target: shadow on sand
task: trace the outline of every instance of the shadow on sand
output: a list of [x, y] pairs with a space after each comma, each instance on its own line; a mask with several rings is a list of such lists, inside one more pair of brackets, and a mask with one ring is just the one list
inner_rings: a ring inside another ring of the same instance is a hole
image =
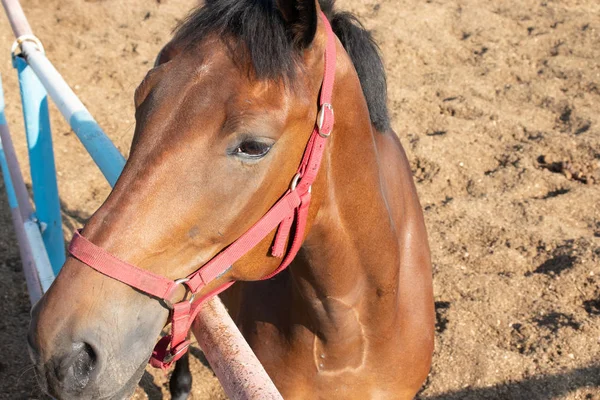
[[[156, 384], [152, 375], [151, 375], [146, 371], [143, 376], [139, 384], [147, 395], [149, 400], [163, 400], [163, 396], [162, 392], [161, 387]], [[201, 364], [213, 371], [210, 365], [206, 359], [203, 352], [198, 348], [194, 346], [190, 346], [190, 355], [194, 357], [199, 360]]]
[[508, 400], [551, 400], [565, 395], [578, 389], [585, 388], [590, 389], [594, 394], [589, 394], [581, 399], [595, 400], [600, 392], [600, 364], [587, 367], [575, 369], [562, 373], [549, 375], [535, 376], [519, 381], [502, 383], [492, 386], [481, 388], [467, 388], [442, 394], [430, 396], [421, 395], [416, 399], [423, 400], [479, 400], [483, 399]]
[[163, 400], [163, 397], [161, 387], [156, 384], [153, 377], [146, 371], [143, 376], [139, 384], [142, 388], [146, 394], [149, 400]]
[[[600, 365], [583, 368], [575, 369], [564, 373], [541, 376], [536, 376], [516, 382], [501, 383], [496, 385], [482, 388], [467, 388], [442, 394], [430, 396], [418, 396], [416, 400], [482, 400], [486, 399], [503, 400], [552, 400], [582, 388], [586, 388], [591, 390], [587, 396], [581, 399], [599, 400], [600, 388]], [[153, 377], [146, 372], [140, 384], [150, 400], [163, 400], [161, 389], [154, 382]], [[202, 363], [206, 362], [200, 350], [196, 349], [191, 353], [195, 357], [200, 358]]]

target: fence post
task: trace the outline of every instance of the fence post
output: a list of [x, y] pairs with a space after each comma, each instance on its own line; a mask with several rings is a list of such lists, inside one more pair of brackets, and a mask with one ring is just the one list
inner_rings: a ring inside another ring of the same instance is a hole
[[57, 107], [69, 124], [108, 181], [110, 185], [114, 186], [125, 164], [125, 158], [102, 130], [90, 113], [45, 55], [39, 51], [36, 45], [30, 42], [25, 42], [21, 44], [22, 53], [30, 67], [42, 83]]
[[48, 97], [45, 89], [35, 74], [22, 57], [15, 56], [12, 62], [18, 73], [27, 141], [28, 145], [33, 194], [36, 212], [36, 216], [41, 224], [43, 240], [55, 275], [59, 272], [66, 259], [62, 225], [61, 211], [56, 176], [56, 172], [48, 107]]
[[23, 181], [18, 162], [13, 147], [4, 112], [4, 101], [1, 75], [0, 77], [0, 166], [7, 194], [13, 222], [18, 242], [25, 277], [32, 304], [39, 300], [44, 290], [48, 288], [54, 277], [37, 224], [32, 221], [33, 210], [29, 201], [29, 197]]
[[204, 304], [202, 309], [192, 326], [192, 331], [217, 377], [221, 383], [225, 392], [230, 399], [237, 400], [249, 400], [253, 399], [270, 400], [284, 400], [263, 367], [231, 318], [219, 297], [215, 296]]

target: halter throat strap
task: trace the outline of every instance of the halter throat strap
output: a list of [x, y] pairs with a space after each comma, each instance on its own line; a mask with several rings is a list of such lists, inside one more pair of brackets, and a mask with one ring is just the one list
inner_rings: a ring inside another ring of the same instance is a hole
[[[326, 29], [327, 41], [324, 57], [324, 75], [319, 100], [320, 110], [301, 162], [290, 188], [270, 210], [247, 231], [234, 242], [204, 265], [185, 278], [172, 280], [140, 268], [121, 260], [90, 241], [76, 231], [69, 246], [69, 251], [72, 256], [90, 267], [105, 275], [163, 301], [171, 310], [167, 323], [171, 322], [171, 333], [159, 340], [150, 359], [151, 366], [166, 369], [184, 355], [190, 344], [187, 338], [191, 325], [205, 301], [230, 287], [235, 281], [227, 282], [199, 298], [194, 298], [204, 287], [222, 275], [237, 261], [251, 250], [271, 232], [277, 229], [272, 249], [272, 256], [283, 258], [278, 268], [262, 279], [269, 279], [285, 269], [291, 262], [298, 252], [304, 239], [306, 225], [311, 197], [311, 187], [317, 176], [323, 156], [326, 143], [332, 131], [334, 123], [334, 114], [331, 102], [335, 77], [336, 45], [335, 35], [325, 15], [321, 12], [321, 18]], [[171, 304], [172, 298], [179, 285], [185, 285], [192, 295], [190, 299]]]

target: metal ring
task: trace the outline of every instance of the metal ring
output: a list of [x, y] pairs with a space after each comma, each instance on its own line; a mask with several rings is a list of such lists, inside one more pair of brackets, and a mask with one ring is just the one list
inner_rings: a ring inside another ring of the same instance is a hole
[[292, 191], [296, 189], [298, 183], [301, 176], [298, 172], [293, 178], [290, 188]]
[[20, 47], [22, 52], [22, 44], [25, 42], [31, 42], [35, 44], [39, 51], [43, 54], [45, 54], [45, 51], [41, 41], [35, 35], [25, 34], [27, 35], [22, 35], [17, 38], [13, 43], [11, 47], [11, 54], [14, 58], [15, 54], [16, 49]]
[[[190, 281], [190, 278], [182, 278], [174, 281], [175, 285], [174, 288], [179, 285], [181, 285]], [[194, 302], [196, 294], [190, 290], [186, 290], [186, 292], [189, 291], [191, 292], [191, 296], [189, 300], [188, 300], [191, 305]], [[170, 300], [164, 299], [165, 304], [166, 304], [169, 309], [173, 309], [173, 304]], [[191, 289], [188, 286], [187, 289]]]
[[[290, 186], [290, 190], [294, 191], [296, 189], [300, 179], [302, 177], [298, 172], [293, 178]], [[312, 190], [312, 186], [309, 186], [308, 191], [310, 194]]]
[[329, 103], [324, 103], [321, 107], [318, 114], [317, 122], [318, 132], [320, 136], [324, 138], [328, 138], [331, 134], [331, 131], [327, 133], [326, 134], [321, 132], [324, 121], [325, 115], [325, 110], [326, 108], [330, 110], [333, 117], [334, 115], [334, 111], [332, 105]]

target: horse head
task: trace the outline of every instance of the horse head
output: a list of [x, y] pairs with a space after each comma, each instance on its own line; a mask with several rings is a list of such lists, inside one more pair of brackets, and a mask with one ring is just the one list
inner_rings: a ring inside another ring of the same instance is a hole
[[[324, 68], [324, 54], [327, 36], [317, 1], [281, 1], [250, 7], [243, 1], [208, 1], [181, 25], [172, 41], [161, 51], [153, 68], [135, 92], [136, 126], [128, 161], [116, 185], [104, 203], [88, 221], [81, 233], [90, 242], [119, 259], [146, 271], [174, 280], [188, 275], [221, 253], [253, 225], [288, 191], [315, 126]], [[74, 257], [69, 257], [53, 285], [33, 310], [29, 338], [30, 351], [42, 384], [53, 397], [64, 399], [120, 398], [130, 394], [141, 377], [155, 343], [169, 316], [169, 309], [162, 301], [95, 270]], [[229, 282], [257, 280], [269, 275], [281, 265], [281, 258], [271, 256], [271, 247], [277, 230], [273, 231], [196, 294], [202, 296]], [[314, 191], [307, 227], [314, 218], [325, 189]], [[323, 188], [328, 173], [325, 169], [314, 183], [316, 189]], [[180, 285], [173, 297], [186, 299], [185, 289]]]

